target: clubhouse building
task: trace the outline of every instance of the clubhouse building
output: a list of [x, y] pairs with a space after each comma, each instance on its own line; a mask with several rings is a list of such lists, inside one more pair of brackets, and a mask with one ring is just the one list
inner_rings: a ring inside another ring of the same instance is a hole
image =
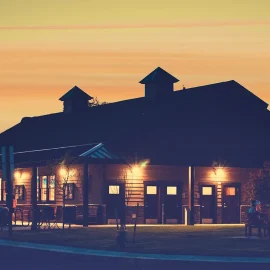
[[[270, 116], [269, 105], [234, 80], [174, 91], [174, 84], [179, 80], [159, 67], [139, 82], [145, 86], [145, 95], [138, 98], [95, 106], [89, 106], [89, 100], [94, 99], [76, 86], [60, 98], [63, 103], [63, 112], [33, 117], [24, 117], [21, 122], [0, 134], [0, 146], [14, 146], [14, 175], [13, 186], [18, 208], [27, 215], [33, 204], [41, 208], [61, 209], [64, 197], [66, 206], [76, 206], [75, 223], [87, 219], [87, 223], [108, 224], [116, 223], [120, 213], [124, 209], [126, 223], [150, 224], [244, 223], [250, 199], [247, 190], [250, 173], [257, 172], [270, 157]], [[6, 205], [6, 184], [0, 171], [0, 205]], [[71, 164], [60, 163], [66, 155], [73, 160]]]

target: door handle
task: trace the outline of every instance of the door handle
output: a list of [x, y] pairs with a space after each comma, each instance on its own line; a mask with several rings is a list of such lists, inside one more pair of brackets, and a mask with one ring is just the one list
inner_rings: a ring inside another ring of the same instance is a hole
[[201, 205], [202, 208], [204, 208], [204, 205]]

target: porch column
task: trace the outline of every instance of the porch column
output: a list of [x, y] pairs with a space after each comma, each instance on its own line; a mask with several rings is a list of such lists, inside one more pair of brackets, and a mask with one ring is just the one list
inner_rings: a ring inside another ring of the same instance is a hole
[[88, 189], [89, 185], [88, 168], [88, 163], [89, 165], [87, 158], [85, 158], [83, 168], [83, 227], [88, 227]]
[[188, 194], [189, 202], [189, 207], [190, 215], [188, 224], [190, 225], [194, 225], [194, 192], [195, 174], [195, 166], [189, 166], [189, 190]]
[[32, 170], [31, 188], [31, 195], [32, 211], [32, 221], [31, 230], [33, 231], [37, 230], [37, 179], [38, 169], [37, 167], [33, 167]]

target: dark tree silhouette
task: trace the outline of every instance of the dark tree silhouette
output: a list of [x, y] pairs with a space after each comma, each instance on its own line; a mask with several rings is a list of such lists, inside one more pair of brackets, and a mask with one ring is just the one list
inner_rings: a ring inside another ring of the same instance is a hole
[[246, 192], [247, 200], [250, 200], [255, 199], [260, 201], [262, 205], [270, 204], [270, 161], [265, 161], [262, 169], [258, 170], [259, 171], [255, 173], [251, 173], [247, 184], [247, 188]]
[[94, 97], [90, 102], [89, 100], [88, 106], [91, 107], [103, 105], [108, 104], [108, 102], [102, 102], [96, 97]]

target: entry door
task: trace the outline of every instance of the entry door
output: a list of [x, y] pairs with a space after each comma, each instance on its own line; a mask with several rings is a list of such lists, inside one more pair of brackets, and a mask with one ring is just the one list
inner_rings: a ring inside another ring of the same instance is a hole
[[204, 185], [200, 186], [200, 220], [202, 224], [208, 224], [215, 223], [216, 215], [216, 199], [215, 192], [216, 194], [215, 186], [211, 185]]
[[144, 203], [145, 209], [144, 213], [145, 217], [145, 223], [147, 224], [151, 224], [151, 223], [155, 224], [159, 223], [160, 215], [160, 202], [159, 198], [160, 194], [160, 189], [158, 183], [152, 182], [148, 183], [145, 183], [145, 199]]
[[122, 183], [110, 183], [107, 185], [106, 196], [106, 210], [108, 222], [109, 222], [109, 218], [113, 224], [116, 220], [116, 214], [118, 219], [120, 219], [120, 217], [124, 208], [125, 204], [125, 185]]
[[181, 189], [181, 185], [179, 184], [166, 184], [164, 188], [164, 222], [167, 224], [175, 224], [182, 223], [182, 206]]
[[223, 186], [222, 199], [222, 223], [227, 224], [240, 223], [240, 185], [233, 184], [229, 185], [229, 184]]

